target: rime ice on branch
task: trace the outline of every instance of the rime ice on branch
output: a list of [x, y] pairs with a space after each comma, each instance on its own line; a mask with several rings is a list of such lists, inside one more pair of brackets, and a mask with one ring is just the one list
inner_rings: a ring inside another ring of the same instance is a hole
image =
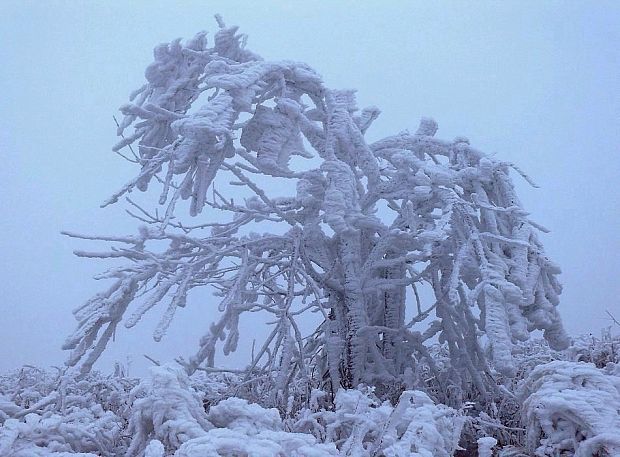
[[[553, 348], [565, 348], [567, 341], [556, 308], [561, 288], [556, 278], [559, 268], [546, 257], [536, 232], [542, 228], [529, 220], [516, 195], [508, 171], [515, 166], [486, 156], [460, 137], [453, 142], [436, 139], [437, 123], [423, 118], [416, 133], [402, 132], [368, 145], [364, 135], [380, 111], [375, 107], [358, 111], [353, 91], [328, 90], [315, 70], [293, 61], [267, 62], [245, 48], [245, 37], [219, 20], [220, 28], [210, 45], [204, 32], [185, 42], [178, 40], [155, 47], [155, 60], [146, 70], [147, 83], [132, 94], [117, 132], [123, 139], [114, 149], [132, 148], [141, 171], [104, 204], [111, 204], [132, 190], [161, 185], [160, 210], [152, 213], [136, 206], [137, 217], [146, 223], [135, 236], [85, 238], [115, 242], [113, 250], [99, 253], [77, 252], [84, 257], [127, 258], [127, 266], [106, 272], [115, 283], [74, 312], [79, 325], [63, 347], [72, 351], [68, 363], [89, 371], [122, 321], [130, 328], [155, 306], [164, 308], [153, 338], [160, 341], [179, 307], [184, 307], [190, 289], [211, 287], [220, 300], [218, 308], [209, 309], [205, 320], [215, 319], [190, 360], [179, 359], [188, 373], [212, 365], [220, 343], [225, 354], [236, 350], [241, 315], [258, 311], [272, 315], [272, 329], [265, 341], [257, 345], [247, 375], [272, 379], [274, 403], [286, 399], [290, 379], [310, 385], [324, 384], [333, 390], [365, 383], [378, 386], [400, 380], [423, 360], [434, 370], [427, 346], [438, 339], [449, 347], [453, 381], [474, 384], [482, 394], [495, 387], [494, 371], [510, 376], [515, 370], [511, 352], [514, 342], [526, 340], [532, 331], [540, 328]], [[243, 201], [231, 198], [220, 186], [227, 180], [253, 194]], [[318, 311], [323, 323], [309, 331], [297, 323], [300, 315]], [[189, 214], [202, 218], [196, 226], [181, 223], [183, 200], [189, 201]], [[297, 189], [292, 195], [277, 195], [265, 189]], [[434, 298], [426, 303], [419, 288], [432, 290]], [[266, 227], [280, 227], [272, 233], [262, 234]]]

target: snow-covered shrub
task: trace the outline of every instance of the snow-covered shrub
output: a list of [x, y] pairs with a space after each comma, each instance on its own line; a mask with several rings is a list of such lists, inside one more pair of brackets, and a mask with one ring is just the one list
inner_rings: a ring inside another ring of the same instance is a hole
[[464, 441], [472, 443], [479, 438], [491, 436], [497, 439], [499, 446], [503, 448], [509, 446], [522, 447], [525, 442], [525, 430], [522, 424], [521, 411], [522, 403], [516, 394], [519, 384], [538, 366], [562, 358], [562, 354], [550, 348], [545, 339], [532, 339], [528, 341], [516, 344], [513, 351], [516, 369], [516, 374], [514, 378], [498, 375], [496, 378], [499, 388], [495, 394], [484, 402], [475, 402], [471, 408], [467, 408], [469, 419], [464, 429]]
[[0, 456], [28, 457], [69, 454], [74, 455], [102, 456], [111, 457], [115, 455], [113, 451], [120, 433], [122, 424], [112, 412], [103, 412], [100, 405], [96, 404], [90, 409], [80, 409], [63, 414], [45, 413], [41, 415], [32, 413], [25, 415], [24, 420], [14, 419], [7, 419], [0, 429]]
[[189, 377], [191, 388], [201, 396], [205, 410], [225, 399], [231, 397], [237, 397], [244, 398], [252, 402], [259, 402], [259, 399], [255, 392], [245, 387], [251, 385], [251, 383], [244, 383], [243, 378], [233, 373], [226, 372], [212, 373], [206, 373], [202, 371], [198, 371]]
[[215, 457], [219, 456], [260, 457], [330, 457], [339, 455], [334, 445], [321, 443], [312, 434], [288, 432], [284, 430], [284, 426], [277, 409], [265, 409], [256, 404], [249, 403], [245, 400], [233, 397], [225, 400], [210, 408], [208, 415], [208, 419], [216, 428], [211, 429], [202, 437], [190, 440], [184, 443], [175, 454], [175, 457]]
[[573, 343], [567, 351], [571, 360], [592, 363], [599, 368], [604, 368], [609, 364], [620, 364], [620, 335], [612, 335], [610, 329], [605, 329], [602, 333], [600, 338], [590, 335], [583, 335], [574, 339]]
[[333, 445], [318, 443], [312, 435], [279, 431], [262, 431], [253, 435], [248, 435], [244, 430], [218, 429], [212, 429], [203, 437], [190, 440], [184, 443], [174, 455], [174, 457], [288, 457], [335, 457], [340, 455]]
[[478, 448], [478, 457], [492, 457], [493, 453], [492, 450], [496, 445], [498, 441], [494, 438], [490, 437], [482, 437], [477, 440]]
[[[206, 457], [234, 456], [263, 457], [326, 457], [345, 456], [364, 457], [473, 455], [493, 452], [502, 457], [545, 456], [610, 456], [619, 451], [620, 365], [607, 361], [603, 370], [587, 363], [573, 361], [579, 342], [570, 350], [562, 352], [553, 351], [541, 340], [517, 344], [515, 354], [517, 379], [497, 377], [498, 391], [484, 402], [474, 389], [464, 390], [451, 384], [442, 371], [450, 372], [450, 357], [440, 344], [429, 350], [429, 360], [442, 370], [440, 379], [430, 379], [426, 361], [417, 373], [408, 372], [403, 382], [382, 393], [389, 401], [377, 396], [375, 388], [341, 389], [333, 397], [331, 391], [316, 389], [307, 394], [293, 385], [289, 393], [297, 397], [288, 403], [296, 405], [285, 410], [273, 407], [272, 399], [258, 382], [248, 390], [248, 382], [236, 374], [200, 372], [188, 377], [180, 367], [154, 367], [150, 376], [140, 382], [120, 376], [106, 376], [93, 372], [85, 376], [59, 371], [47, 371], [29, 367], [0, 377], [0, 456], [23, 457], [55, 456]], [[607, 340], [589, 340], [585, 354], [605, 354]], [[431, 396], [437, 394], [449, 399], [461, 398], [464, 404], [457, 409], [442, 405]], [[431, 394], [408, 388], [418, 383]], [[454, 386], [444, 393], [440, 391], [445, 385]]]
[[575, 455], [577, 457], [596, 456], [620, 456], [620, 378], [611, 374], [607, 374], [591, 364], [565, 361], [555, 361], [535, 368], [523, 383], [520, 394], [523, 401], [522, 416], [527, 429], [527, 448], [537, 456]]
[[[111, 411], [118, 416], [122, 416], [127, 406], [128, 392], [138, 383], [135, 379], [119, 376], [104, 376], [97, 372], [92, 372], [85, 376], [76, 376], [77, 373], [67, 372], [63, 370], [47, 371], [34, 367], [27, 366], [6, 375], [0, 375], [0, 395], [3, 395], [22, 410], [26, 411], [22, 416], [29, 412], [38, 413], [50, 411], [58, 412], [75, 407], [88, 408], [94, 404], [98, 404], [106, 411]], [[0, 421], [3, 414], [0, 410]]]
[[177, 450], [181, 444], [193, 438], [204, 436], [208, 430], [213, 427], [207, 419], [201, 397], [191, 388], [189, 379], [181, 368], [166, 366], [158, 366], [150, 368], [150, 376], [145, 379], [133, 389], [130, 396], [133, 401], [129, 423], [129, 431], [132, 437], [126, 456], [131, 457], [143, 452], [151, 440], [157, 440], [162, 443], [167, 451]]
[[192, 388], [201, 395], [206, 410], [227, 398], [234, 397], [244, 399], [251, 403], [259, 404], [264, 407], [278, 407], [282, 416], [286, 416], [299, 409], [299, 403], [305, 403], [307, 395], [305, 389], [300, 389], [295, 383], [291, 383], [288, 387], [289, 401], [284, 405], [274, 399], [272, 386], [265, 376], [241, 376], [237, 373], [223, 372], [208, 373], [201, 371], [191, 375], [190, 380]]
[[151, 440], [145, 449], [144, 457], [164, 457], [165, 453], [165, 448], [163, 444], [158, 440]]
[[79, 453], [95, 453], [102, 456], [114, 456], [123, 446], [126, 421], [123, 416], [132, 382], [126, 379], [102, 376], [97, 373], [91, 373], [83, 379], [78, 379], [71, 374], [58, 371], [54, 373], [31, 367], [26, 367], [0, 378], [0, 456], [28, 456], [47, 455], [56, 452]]
[[225, 400], [214, 406], [209, 409], [208, 416], [209, 421], [216, 427], [222, 428], [241, 429], [251, 434], [257, 433], [262, 430], [276, 430], [281, 428], [282, 421], [278, 412], [276, 409], [266, 409], [256, 404], [249, 403], [245, 400], [233, 397]]
[[464, 420], [457, 411], [444, 405], [436, 405], [425, 393], [418, 391], [404, 391], [395, 407], [386, 401], [381, 402], [369, 389], [341, 390], [336, 394], [333, 411], [307, 409], [300, 412], [293, 429], [313, 434], [326, 442], [334, 442], [342, 454], [362, 457], [367, 456], [384, 455], [388, 457], [421, 456], [451, 456], [457, 447]]

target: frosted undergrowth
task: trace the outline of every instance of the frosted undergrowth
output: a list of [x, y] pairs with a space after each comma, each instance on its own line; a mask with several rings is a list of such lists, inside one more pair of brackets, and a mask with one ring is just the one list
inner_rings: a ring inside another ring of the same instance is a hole
[[[94, 372], [79, 380], [73, 373], [46, 371], [30, 367], [0, 377], [0, 456], [23, 457], [55, 456], [206, 457], [212, 456], [301, 457], [353, 456], [357, 457], [438, 456], [469, 455], [474, 452], [488, 456], [611, 456], [619, 454], [620, 367], [609, 359], [600, 368], [576, 359], [595, 359], [619, 342], [618, 338], [598, 339], [577, 339], [575, 346], [564, 352], [551, 351], [543, 342], [523, 343], [515, 354], [518, 365], [516, 382], [504, 380], [505, 393], [495, 399], [493, 408], [483, 412], [479, 404], [465, 403], [460, 410], [436, 403], [427, 393], [403, 388], [391, 402], [380, 398], [374, 388], [340, 389], [332, 399], [331, 392], [315, 389], [306, 396], [301, 392], [292, 392], [299, 407], [285, 411], [267, 407], [270, 398], [259, 389], [244, 389], [242, 378], [229, 374], [199, 374], [189, 377], [177, 366], [154, 366], [149, 376], [139, 381], [121, 376], [104, 376]], [[512, 411], [505, 405], [517, 405]], [[461, 446], [466, 454], [457, 454]]]
[[122, 436], [125, 425], [123, 414], [127, 407], [128, 393], [134, 381], [116, 377], [103, 377], [93, 373], [80, 381], [71, 375], [60, 373], [54, 374], [29, 367], [25, 368], [0, 379], [0, 456], [29, 457], [72, 454], [85, 455], [114, 456], [122, 446]]
[[[122, 402], [107, 412], [97, 400], [97, 395], [87, 394], [94, 386], [118, 383], [117, 379], [100, 377], [93, 373], [88, 380], [73, 381], [73, 388], [80, 386], [86, 391], [79, 395], [67, 396], [51, 390], [60, 383], [68, 384], [72, 378], [68, 375], [54, 377], [40, 370], [27, 369], [30, 382], [21, 386], [9, 376], [3, 378], [0, 400], [0, 455], [22, 457], [55, 455], [111, 456], [186, 457], [235, 456], [275, 457], [279, 456], [324, 457], [347, 455], [358, 456], [384, 455], [388, 457], [407, 456], [450, 456], [456, 448], [463, 420], [458, 411], [443, 405], [435, 405], [425, 393], [405, 390], [395, 408], [387, 402], [380, 402], [371, 390], [341, 390], [337, 393], [334, 411], [307, 407], [284, 421], [276, 408], [270, 409], [237, 397], [226, 398], [205, 410], [203, 396], [191, 386], [190, 380], [181, 369], [169, 366], [153, 367], [150, 375], [130, 390], [132, 382], [127, 382], [122, 391]], [[26, 408], [20, 404], [27, 395], [38, 401]], [[112, 407], [109, 396], [100, 398], [105, 406]], [[327, 394], [315, 392], [314, 400]]]
[[539, 456], [572, 455], [579, 457], [599, 455], [620, 456], [620, 380], [616, 366], [610, 366], [606, 372], [590, 364], [565, 361], [556, 361], [536, 367], [524, 382], [520, 393], [524, 401], [522, 413], [527, 429], [527, 445], [529, 450]]
[[340, 390], [335, 396], [335, 411], [320, 411], [302, 410], [293, 428], [307, 431], [316, 435], [328, 442], [336, 443], [344, 455], [366, 456], [383, 455], [388, 457], [405, 456], [451, 456], [457, 447], [464, 419], [456, 410], [443, 405], [436, 405], [425, 393], [418, 391], [403, 391], [395, 407], [386, 401], [381, 402], [373, 394], [371, 389], [365, 390]]
[[129, 428], [132, 438], [130, 446], [127, 452], [128, 457], [142, 453], [151, 438], [161, 442], [167, 450], [175, 450], [183, 443], [191, 439], [204, 436], [208, 430], [213, 427], [208, 420], [199, 395], [191, 389], [187, 376], [178, 369], [166, 366], [152, 368], [150, 376], [138, 385], [131, 393], [130, 397], [134, 399], [129, 424]]
[[[130, 424], [133, 439], [127, 455], [138, 455], [146, 449], [154, 457], [166, 452], [177, 457], [198, 457], [228, 455], [249, 455], [259, 457], [285, 456], [316, 457], [348, 455], [361, 457], [379, 455], [388, 457], [423, 456], [451, 456], [456, 448], [464, 420], [456, 410], [443, 405], [435, 405], [426, 394], [418, 391], [404, 391], [396, 407], [378, 400], [370, 390], [340, 390], [336, 395], [334, 411], [304, 409], [285, 423], [276, 408], [267, 409], [243, 399], [234, 397], [223, 400], [205, 412], [189, 385], [188, 379], [181, 371], [168, 367], [153, 368], [151, 376], [136, 388], [134, 392], [145, 392], [145, 396], [135, 402]], [[316, 391], [314, 399], [326, 394]]]

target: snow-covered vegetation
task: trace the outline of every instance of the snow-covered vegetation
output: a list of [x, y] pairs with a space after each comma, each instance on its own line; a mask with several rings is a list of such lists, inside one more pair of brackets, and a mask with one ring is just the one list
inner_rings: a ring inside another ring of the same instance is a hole
[[[112, 283], [74, 312], [78, 325], [63, 347], [71, 352], [65, 368], [50, 372], [28, 367], [0, 379], [0, 456], [51, 455], [181, 457], [226, 456], [366, 456], [539, 455], [620, 455], [620, 376], [617, 338], [571, 340], [565, 333], [557, 309], [560, 294], [559, 269], [545, 254], [537, 233], [547, 230], [530, 219], [517, 198], [510, 171], [533, 183], [517, 166], [483, 154], [461, 137], [451, 141], [436, 139], [437, 122], [423, 118], [414, 134], [406, 131], [369, 143], [365, 134], [380, 113], [378, 108], [357, 109], [354, 91], [328, 89], [315, 71], [303, 63], [265, 61], [245, 48], [246, 38], [217, 18], [220, 27], [211, 44], [204, 33], [155, 47], [153, 63], [146, 69], [147, 83], [132, 94], [117, 128], [121, 141], [113, 148], [139, 167], [138, 175], [103, 204], [112, 204], [133, 191], [158, 190], [158, 209], [152, 210], [127, 197], [131, 213], [141, 224], [135, 236], [68, 235], [114, 244], [105, 251], [75, 251], [78, 256], [122, 261], [99, 277]], [[193, 355], [166, 366], [156, 363], [147, 378], [128, 379], [120, 369], [106, 377], [91, 370], [121, 324], [130, 329], [156, 307], [164, 308], [152, 338], [162, 340], [179, 307], [192, 306], [191, 290], [209, 289], [217, 305], [204, 310], [206, 332]], [[251, 313], [266, 314], [270, 331], [253, 349], [248, 366], [232, 371], [216, 367], [216, 354], [235, 352], [244, 329], [242, 322]], [[540, 330], [544, 339], [531, 339]]]
[[[612, 456], [620, 454], [620, 338], [580, 339], [566, 351], [556, 352], [540, 339], [521, 344], [515, 354], [518, 375], [510, 381], [497, 379], [504, 390], [488, 403], [467, 402], [457, 409], [433, 401], [433, 389], [427, 386], [419, 390], [401, 389], [394, 401], [380, 399], [372, 386], [338, 390], [334, 398], [327, 391], [315, 389], [295, 408], [285, 411], [263, 406], [266, 400], [235, 375], [199, 372], [189, 377], [180, 366], [154, 366], [149, 376], [141, 380], [125, 377], [120, 369], [108, 377], [94, 371], [85, 376], [69, 369], [45, 371], [30, 366], [0, 377], [0, 456], [136, 456], [159, 457], [255, 456], [259, 457], [398, 456], [449, 456], [453, 455], [548, 456]], [[475, 396], [473, 384], [466, 396]]]

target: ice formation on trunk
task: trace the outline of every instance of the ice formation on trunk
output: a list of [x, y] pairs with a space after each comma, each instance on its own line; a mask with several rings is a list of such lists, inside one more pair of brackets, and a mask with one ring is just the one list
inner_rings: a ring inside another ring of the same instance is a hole
[[[353, 91], [330, 90], [312, 68], [297, 62], [267, 62], [244, 48], [245, 39], [219, 21], [220, 27], [210, 48], [204, 32], [187, 42], [177, 40], [154, 49], [155, 62], [146, 69], [147, 83], [132, 95], [117, 132], [123, 138], [114, 150], [130, 147], [141, 172], [105, 203], [112, 203], [131, 191], [162, 183], [161, 212], [149, 212], [131, 201], [134, 214], [145, 223], [137, 235], [100, 237], [74, 236], [111, 242], [116, 246], [105, 252], [76, 252], [83, 257], [124, 258], [130, 262], [101, 276], [115, 282], [74, 312], [79, 325], [63, 346], [72, 351], [68, 363], [89, 371], [122, 321], [129, 328], [158, 304], [165, 307], [153, 338], [160, 340], [178, 309], [185, 306], [189, 290], [209, 286], [220, 299], [218, 317], [201, 340], [198, 351], [188, 360], [180, 360], [188, 373], [213, 364], [219, 343], [226, 353], [236, 350], [242, 314], [259, 311], [272, 315], [273, 328], [265, 342], [257, 346], [247, 374], [271, 379], [275, 404], [286, 405], [290, 379], [311, 386], [324, 383], [333, 392], [362, 383], [379, 386], [402, 382], [404, 373], [428, 356], [428, 344], [438, 339], [449, 346], [453, 381], [464, 386], [473, 383], [482, 395], [495, 388], [494, 369], [507, 376], [514, 374], [513, 343], [527, 339], [530, 332], [539, 328], [554, 348], [568, 345], [556, 308], [561, 288], [556, 277], [560, 269], [546, 257], [536, 232], [542, 228], [529, 220], [516, 195], [509, 174], [511, 167], [527, 179], [514, 165], [485, 156], [462, 138], [447, 142], [434, 137], [438, 124], [423, 118], [416, 133], [403, 132], [369, 144], [364, 134], [380, 111], [374, 107], [358, 111]], [[320, 313], [323, 323], [309, 331], [298, 324], [299, 315], [309, 312]], [[229, 197], [222, 189], [226, 180], [248, 192], [246, 200]], [[190, 214], [204, 217], [196, 226], [181, 220], [181, 201], [188, 200]], [[425, 303], [418, 289], [430, 288], [435, 298]], [[294, 189], [293, 195], [275, 195], [273, 189]], [[206, 320], [216, 318], [216, 310], [208, 309]], [[272, 233], [264, 233], [266, 227], [277, 227]]]

